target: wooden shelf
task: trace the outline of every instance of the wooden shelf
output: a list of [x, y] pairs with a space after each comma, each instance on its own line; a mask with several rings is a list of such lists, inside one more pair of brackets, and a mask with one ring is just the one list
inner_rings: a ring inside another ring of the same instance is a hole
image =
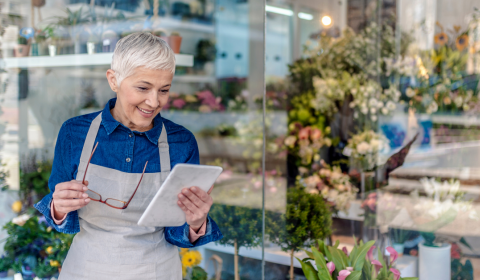
[[[113, 53], [100, 53], [91, 55], [85, 54], [61, 55], [51, 57], [49, 56], [16, 57], [12, 58], [4, 58], [5, 68], [25, 68], [23, 69], [38, 67], [44, 67], [48, 68], [53, 67], [68, 67], [87, 66], [110, 65]], [[177, 54], [175, 55], [176, 61], [176, 66], [180, 66], [193, 67], [193, 55]]]

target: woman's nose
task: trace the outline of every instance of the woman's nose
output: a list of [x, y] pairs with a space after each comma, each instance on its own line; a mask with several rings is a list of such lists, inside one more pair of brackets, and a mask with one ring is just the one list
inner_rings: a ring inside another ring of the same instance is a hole
[[145, 101], [147, 105], [151, 106], [153, 108], [157, 108], [159, 104], [156, 92], [154, 92], [152, 91], [148, 96], [146, 101]]

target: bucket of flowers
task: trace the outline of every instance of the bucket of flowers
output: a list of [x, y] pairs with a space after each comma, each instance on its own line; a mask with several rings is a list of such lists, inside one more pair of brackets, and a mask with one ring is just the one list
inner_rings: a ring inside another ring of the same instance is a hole
[[184, 248], [180, 248], [180, 254], [182, 265], [182, 271], [183, 279], [190, 280], [207, 280], [207, 273], [202, 268], [198, 266], [202, 260], [202, 256], [200, 252], [195, 250], [191, 250]]

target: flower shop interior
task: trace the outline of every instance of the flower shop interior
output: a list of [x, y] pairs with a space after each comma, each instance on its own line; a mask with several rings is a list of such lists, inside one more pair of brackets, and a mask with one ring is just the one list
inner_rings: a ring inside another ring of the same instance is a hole
[[480, 193], [480, 1], [476, 0], [98, 0], [0, 0], [0, 162], [0, 256], [0, 279], [57, 279], [74, 235], [60, 233], [51, 228], [33, 205], [50, 192], [48, 186], [57, 135], [63, 123], [70, 118], [102, 110], [109, 99], [115, 97], [105, 78], [117, 40], [138, 31], [148, 32], [165, 40], [176, 54], [176, 69], [168, 103], [163, 107], [160, 115], [191, 130], [197, 140], [201, 164], [221, 166], [223, 170], [212, 191], [214, 203], [209, 214], [216, 222], [225, 237], [218, 242], [180, 251], [184, 279], [206, 280], [369, 279], [471, 280], [480, 278]]

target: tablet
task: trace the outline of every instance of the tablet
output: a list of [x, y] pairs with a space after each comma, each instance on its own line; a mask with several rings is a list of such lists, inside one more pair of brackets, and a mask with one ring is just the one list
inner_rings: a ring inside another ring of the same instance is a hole
[[188, 188], [194, 186], [198, 187], [205, 191], [209, 190], [223, 170], [221, 167], [214, 166], [187, 164], [177, 164], [170, 173], [152, 200], [139, 220], [137, 224], [141, 226], [168, 227], [182, 226], [186, 221], [186, 216], [182, 209], [177, 205], [178, 195], [183, 188]]

